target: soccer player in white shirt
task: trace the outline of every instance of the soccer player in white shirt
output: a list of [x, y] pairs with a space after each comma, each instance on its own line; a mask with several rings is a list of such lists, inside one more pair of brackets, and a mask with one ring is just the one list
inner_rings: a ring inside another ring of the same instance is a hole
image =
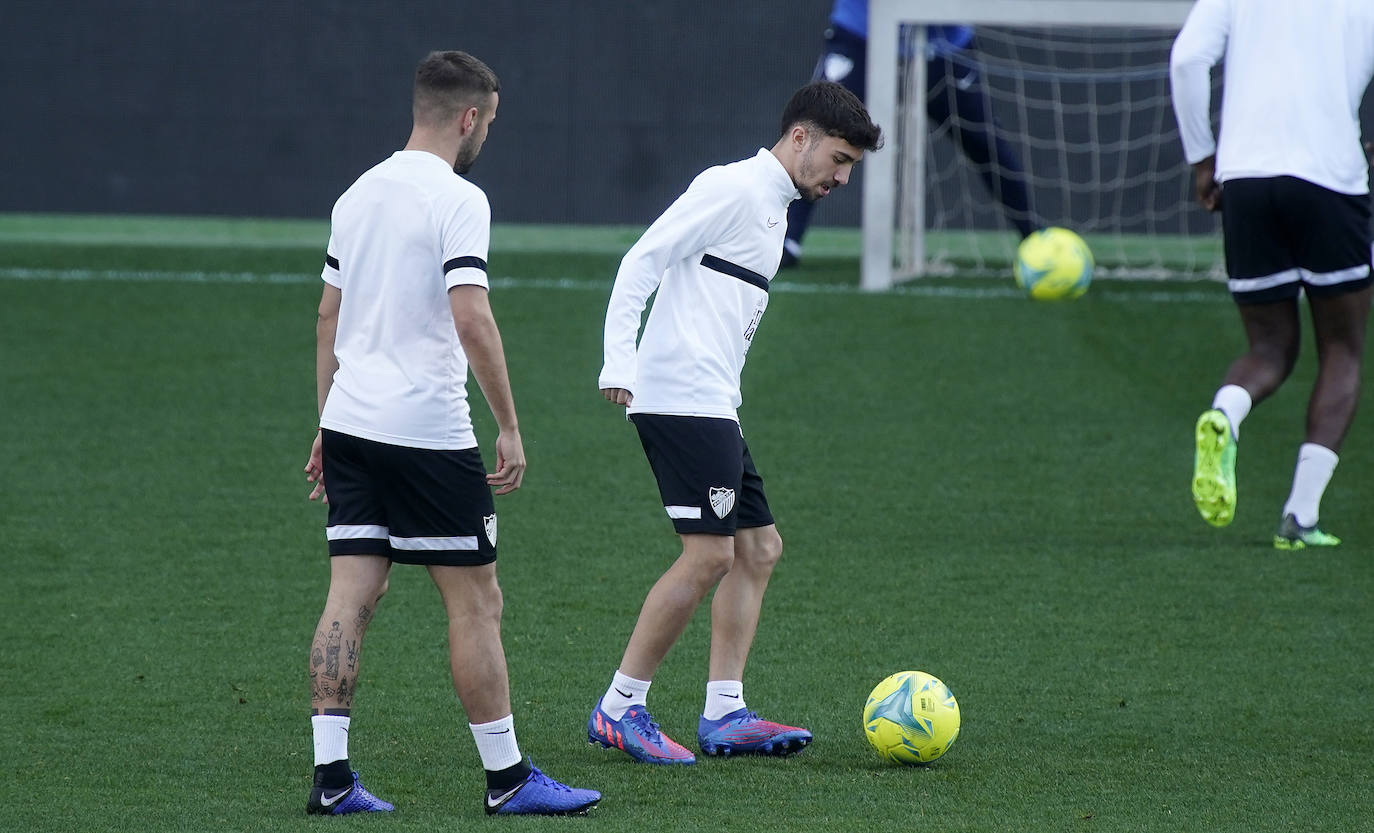
[[[1249, 350], [1231, 364], [1211, 406], [1197, 420], [1193, 496], [1201, 516], [1216, 527], [1231, 523], [1236, 509], [1235, 461], [1239, 427], [1251, 408], [1272, 394], [1292, 372], [1300, 348], [1299, 292], [1307, 296], [1316, 340], [1318, 376], [1309, 398], [1305, 441], [1299, 449], [1292, 487], [1273, 541], [1279, 550], [1338, 545], [1339, 539], [1318, 529], [1319, 506], [1358, 403], [1365, 330], [1371, 299], [1371, 245], [1368, 164], [1361, 145], [1358, 107], [1374, 72], [1374, 3], [1369, 0], [1198, 0], [1174, 44], [1171, 60], [1173, 98], [1186, 157], [1194, 168], [1197, 198], [1207, 210], [1222, 211], [1224, 246], [1229, 282], [1249, 343]], [[1209, 70], [1224, 59], [1224, 89], [1219, 142], [1211, 130]]]
[[[362, 642], [395, 562], [424, 565], [439, 591], [449, 618], [451, 671], [487, 776], [484, 806], [488, 814], [583, 814], [599, 801], [600, 793], [560, 785], [525, 761], [516, 742], [500, 628], [502, 598], [495, 571], [497, 528], [491, 486], [499, 496], [519, 489], [526, 466], [499, 333], [488, 303], [486, 265], [491, 211], [483, 191], [462, 177], [479, 154], [498, 107], [499, 80], [484, 63], [463, 51], [433, 52], [417, 68], [413, 93], [413, 131], [405, 148], [366, 172], [340, 197], [333, 211], [317, 328], [317, 387], [321, 426], [306, 465], [312, 500], [324, 496], [328, 476], [330, 588], [308, 659], [316, 768], [307, 813], [390, 812], [394, 807], [365, 790], [348, 761], [348, 734]], [[486, 396], [499, 429], [496, 473], [486, 474], [469, 417], [465, 387], [469, 366]]]
[[[660, 764], [694, 764], [694, 754], [661, 732], [645, 706], [651, 678], [705, 596], [715, 587], [706, 702], [698, 724], [698, 747], [707, 755], [751, 753], [783, 755], [800, 750], [813, 739], [807, 730], [761, 719], [744, 703], [742, 679], [765, 589], [783, 546], [739, 424], [740, 376], [747, 351], [766, 308], [770, 282], [780, 265], [789, 203], [800, 196], [814, 200], [845, 184], [865, 151], [879, 148], [882, 135], [859, 99], [839, 84], [820, 80], [799, 89], [785, 107], [778, 142], [750, 158], [703, 171], [624, 256], [609, 302], [604, 333], [604, 364], [598, 383], [606, 399], [627, 407], [657, 480], [664, 507], [682, 541], [682, 554], [650, 590], [612, 683], [591, 713], [587, 728], [589, 741], [623, 750], [637, 760]], [[654, 291], [658, 293], [636, 348], [643, 309]]]

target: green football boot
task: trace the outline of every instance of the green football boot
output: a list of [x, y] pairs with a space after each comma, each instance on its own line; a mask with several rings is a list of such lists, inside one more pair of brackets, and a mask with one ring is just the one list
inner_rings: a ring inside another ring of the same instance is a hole
[[1231, 523], [1235, 515], [1237, 500], [1235, 469], [1237, 446], [1227, 417], [1219, 410], [1212, 409], [1202, 413], [1198, 418], [1195, 429], [1196, 452], [1192, 488], [1194, 502], [1203, 519], [1213, 526], [1222, 527]]
[[1318, 529], [1315, 524], [1311, 527], [1304, 527], [1298, 524], [1294, 515], [1289, 514], [1284, 516], [1273, 539], [1275, 548], [1282, 550], [1299, 550], [1308, 547], [1333, 547], [1340, 544], [1340, 539]]

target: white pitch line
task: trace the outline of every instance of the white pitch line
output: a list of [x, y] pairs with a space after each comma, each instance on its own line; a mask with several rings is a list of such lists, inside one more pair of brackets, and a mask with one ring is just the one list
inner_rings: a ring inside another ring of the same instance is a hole
[[[75, 282], [170, 282], [175, 283], [297, 285], [320, 283], [320, 275], [305, 273], [257, 272], [119, 270], [0, 267], [0, 280]], [[900, 285], [881, 294], [929, 298], [978, 299], [1023, 299], [1024, 293], [1012, 287], [967, 287], [944, 285], [928, 285], [917, 282]], [[1136, 292], [1106, 289], [1099, 289], [1092, 294], [1095, 299], [1113, 302], [1182, 303], [1214, 302], [1228, 299], [1224, 293], [1193, 290], [1165, 291], [1157, 289]], [[497, 276], [490, 281], [498, 289], [534, 289], [609, 292], [611, 282], [573, 278], [522, 278]], [[862, 291], [856, 285], [836, 284], [798, 283], [782, 280], [771, 284], [771, 292], [856, 296], [875, 294]]]

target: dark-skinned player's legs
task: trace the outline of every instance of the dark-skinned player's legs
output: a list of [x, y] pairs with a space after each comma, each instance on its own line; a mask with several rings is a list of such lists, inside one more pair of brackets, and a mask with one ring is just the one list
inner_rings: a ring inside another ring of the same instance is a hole
[[1240, 386], [1249, 393], [1253, 404], [1257, 404], [1275, 392], [1292, 371], [1299, 354], [1301, 336], [1298, 309], [1298, 301], [1295, 297], [1268, 303], [1238, 304], [1238, 309], [1248, 342], [1248, 351], [1230, 364], [1223, 384]]
[[1306, 441], [1338, 452], [1353, 421], [1360, 392], [1362, 359], [1367, 321], [1371, 306], [1371, 288], [1367, 286], [1357, 291], [1309, 297], [1318, 357], [1318, 376], [1309, 400], [1306, 429]]

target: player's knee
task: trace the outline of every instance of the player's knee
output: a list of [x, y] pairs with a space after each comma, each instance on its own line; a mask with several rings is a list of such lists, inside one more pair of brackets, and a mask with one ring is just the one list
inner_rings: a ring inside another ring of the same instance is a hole
[[499, 586], [494, 580], [482, 592], [476, 595], [474, 607], [474, 614], [476, 618], [499, 623], [502, 617], [504, 605], [504, 596]]
[[746, 561], [753, 567], [770, 570], [775, 566], [780, 559], [783, 549], [783, 542], [776, 530], [771, 528], [750, 537], [749, 543], [742, 548], [737, 541], [737, 557]]
[[450, 623], [464, 629], [489, 625], [498, 625], [502, 617], [504, 605], [503, 594], [493, 575], [490, 581], [475, 582], [464, 592], [446, 599]]
[[1275, 340], [1259, 343], [1252, 345], [1251, 353], [1281, 378], [1285, 378], [1295, 368], [1299, 353], [1300, 343], [1295, 339], [1275, 339]]
[[733, 565], [735, 558], [735, 539], [727, 536], [709, 535], [684, 536], [684, 547], [683, 558], [698, 583], [704, 586], [712, 586], [727, 574]]

